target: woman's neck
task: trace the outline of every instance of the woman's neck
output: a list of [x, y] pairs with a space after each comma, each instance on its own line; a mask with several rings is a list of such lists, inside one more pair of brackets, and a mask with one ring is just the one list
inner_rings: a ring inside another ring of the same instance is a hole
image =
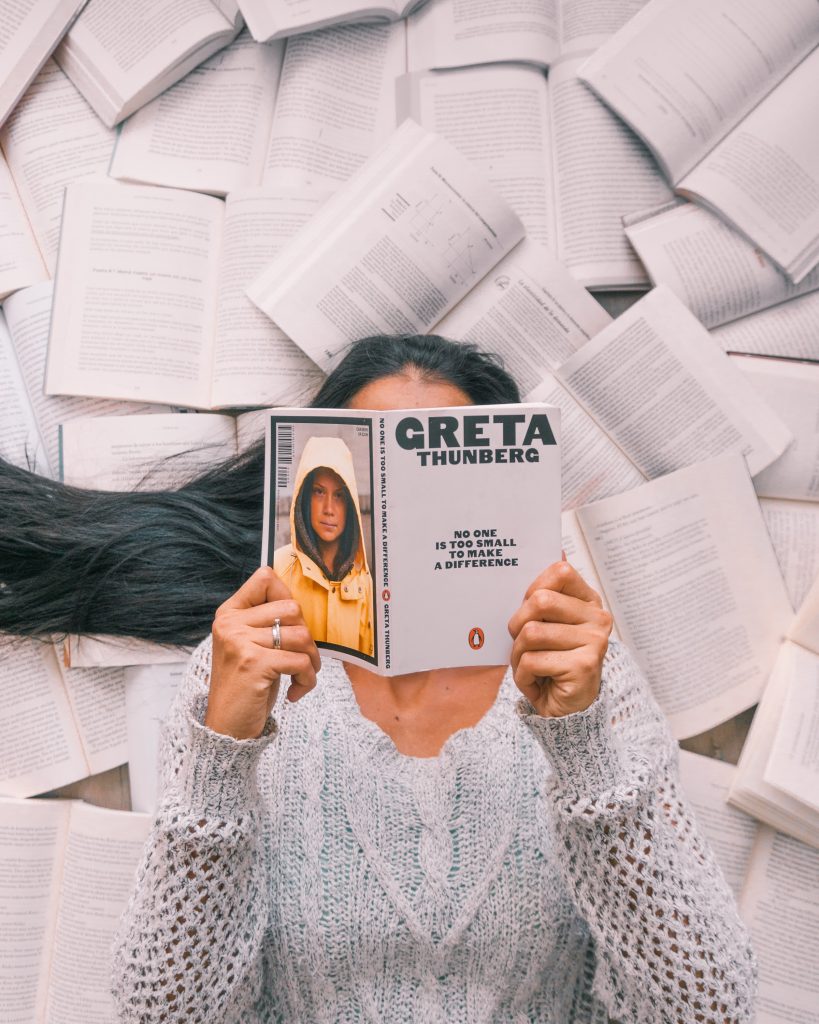
[[476, 725], [496, 700], [507, 666], [465, 667], [432, 670], [389, 677], [380, 676], [360, 666], [345, 664], [345, 668], [362, 715], [377, 724], [393, 741], [401, 753], [417, 757], [437, 757], [447, 739], [456, 731]]

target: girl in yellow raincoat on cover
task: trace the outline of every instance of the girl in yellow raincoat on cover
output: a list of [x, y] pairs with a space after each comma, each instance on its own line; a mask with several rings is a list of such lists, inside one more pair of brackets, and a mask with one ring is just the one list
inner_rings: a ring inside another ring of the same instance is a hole
[[365, 553], [360, 508], [352, 456], [346, 444], [340, 438], [313, 436], [305, 443], [296, 474], [290, 513], [291, 543], [275, 550], [273, 567], [301, 607], [303, 615], [314, 641], [340, 645], [373, 656], [373, 615], [372, 582]]

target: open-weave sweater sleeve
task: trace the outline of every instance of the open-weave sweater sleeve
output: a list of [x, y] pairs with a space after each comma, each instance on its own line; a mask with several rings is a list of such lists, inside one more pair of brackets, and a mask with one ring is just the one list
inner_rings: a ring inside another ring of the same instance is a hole
[[616, 1021], [664, 1024], [737, 1024], [752, 1021], [757, 969], [747, 933], [738, 916], [734, 901], [678, 787], [678, 749], [645, 681], [624, 647], [612, 644], [600, 696], [586, 711], [561, 718], [540, 718], [526, 699], [519, 700], [518, 712], [539, 740], [553, 770], [549, 780], [549, 807], [558, 847], [556, 860], [577, 910], [588, 924], [595, 943], [594, 993]]

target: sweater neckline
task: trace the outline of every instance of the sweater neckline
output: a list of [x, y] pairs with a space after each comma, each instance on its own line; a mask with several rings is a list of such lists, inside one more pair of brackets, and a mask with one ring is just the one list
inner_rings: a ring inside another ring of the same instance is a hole
[[394, 740], [375, 722], [364, 715], [357, 700], [353, 687], [341, 660], [329, 659], [323, 662], [323, 675], [327, 672], [333, 698], [344, 719], [345, 725], [360, 746], [381, 759], [388, 759], [405, 769], [432, 770], [439, 767], [451, 757], [470, 749], [484, 750], [493, 737], [504, 731], [504, 726], [509, 724], [514, 717], [503, 712], [518, 692], [513, 679], [511, 668], [507, 668], [492, 704], [475, 725], [461, 727], [448, 737], [437, 755], [427, 757], [403, 753], [397, 747]]

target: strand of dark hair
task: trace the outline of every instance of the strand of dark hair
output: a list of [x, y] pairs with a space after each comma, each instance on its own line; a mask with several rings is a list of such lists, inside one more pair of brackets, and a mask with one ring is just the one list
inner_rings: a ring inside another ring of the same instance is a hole
[[[0, 633], [45, 639], [69, 634], [128, 636], [169, 644], [195, 645], [208, 632], [216, 609], [259, 564], [263, 499], [263, 442], [258, 442], [244, 453], [222, 463], [173, 490], [118, 492], [83, 489], [63, 484], [0, 460]], [[370, 337], [352, 344], [337, 367], [328, 375], [310, 405], [316, 408], [343, 408], [363, 386], [385, 377], [408, 372], [453, 384], [465, 392], [475, 405], [519, 402], [518, 388], [497, 357], [477, 351], [477, 347], [432, 336]]]

